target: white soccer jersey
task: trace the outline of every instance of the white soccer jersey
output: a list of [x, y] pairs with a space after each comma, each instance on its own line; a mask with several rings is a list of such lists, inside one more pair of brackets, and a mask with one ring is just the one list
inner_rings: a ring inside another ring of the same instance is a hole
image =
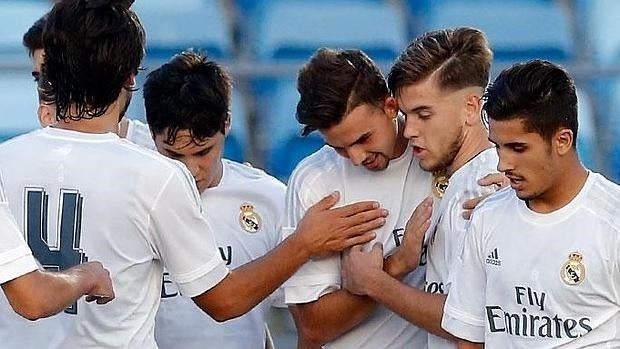
[[194, 180], [182, 164], [140, 147], [111, 133], [91, 134], [52, 128], [45, 128], [13, 139], [0, 146], [0, 163], [11, 208], [35, 256], [43, 266], [63, 269], [87, 260], [100, 260], [110, 271], [116, 296], [114, 301], [104, 306], [79, 301], [66, 311], [75, 319], [59, 347], [66, 348], [156, 348], [154, 337], [154, 320], [160, 299], [163, 265], [168, 269], [184, 294], [190, 297], [199, 295], [222, 280], [229, 272], [221, 259], [209, 225], [202, 213]]
[[[442, 198], [435, 199], [431, 221], [431, 228], [427, 237], [427, 263], [425, 288], [426, 292], [448, 294], [451, 283], [451, 273], [454, 269], [453, 262], [458, 258], [468, 222], [462, 217], [463, 209], [463, 202], [487, 194], [494, 190], [494, 186], [482, 187], [477, 184], [477, 180], [490, 173], [497, 172], [498, 157], [495, 149], [491, 148], [482, 152], [452, 174], [449, 184]], [[457, 344], [429, 333], [429, 349], [455, 349]]]
[[128, 123], [126, 135], [126, 139], [134, 143], [144, 147], [153, 150], [157, 150], [154, 142], [148, 125], [138, 120], [132, 119], [127, 118]]
[[461, 263], [457, 271], [445, 306], [442, 326], [457, 337], [479, 342], [484, 341], [489, 348], [620, 348], [620, 187], [596, 173], [589, 173], [587, 181], [576, 197], [564, 207], [548, 214], [534, 213], [509, 187], [489, 197], [474, 213], [463, 250]]
[[[400, 157], [391, 161], [387, 169], [377, 172], [370, 171], [361, 166], [356, 168], [349, 160], [338, 155], [332, 148], [326, 146], [301, 162], [293, 173], [288, 185], [285, 220], [283, 231], [284, 238], [292, 233], [300, 220], [311, 206], [330, 193], [337, 190], [342, 194], [338, 206], [365, 200], [376, 200], [390, 212], [385, 225], [376, 231], [376, 241], [382, 242], [386, 256], [393, 253], [401, 241], [406, 222], [418, 204], [430, 194], [431, 185], [430, 174], [424, 172], [408, 150]], [[427, 340], [426, 332], [422, 331], [383, 306], [379, 306], [369, 318], [353, 329], [326, 346], [332, 348], [425, 348]], [[321, 296], [341, 288], [340, 256], [333, 256], [309, 261], [292, 277], [284, 284], [286, 304], [308, 303], [316, 300]], [[408, 284], [423, 289], [424, 269], [422, 265], [405, 279]]]
[[[213, 228], [221, 257], [229, 268], [233, 269], [258, 258], [265, 254], [277, 245], [284, 204], [285, 186], [275, 178], [258, 169], [224, 159], [222, 178], [218, 186], [205, 190], [201, 196], [205, 215]], [[270, 304], [270, 300], [265, 300], [243, 316], [221, 323], [216, 322], [195, 306], [191, 300], [185, 297], [181, 297], [175, 284], [165, 279], [162, 292], [162, 301], [157, 315], [155, 332], [156, 340], [161, 349], [183, 349], [211, 347], [221, 349], [263, 349], [265, 345], [265, 319]]]
[[38, 269], [38, 266], [19, 229], [10, 211], [3, 187], [2, 180], [0, 177], [0, 285], [28, 273]]

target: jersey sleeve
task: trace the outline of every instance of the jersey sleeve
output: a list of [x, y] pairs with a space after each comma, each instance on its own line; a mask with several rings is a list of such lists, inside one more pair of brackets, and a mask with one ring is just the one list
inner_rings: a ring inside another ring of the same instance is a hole
[[25, 274], [38, 269], [38, 265], [20, 230], [11, 213], [0, 179], [0, 284], [10, 281]]
[[229, 272], [219, 254], [212, 229], [202, 213], [197, 190], [190, 174], [179, 166], [180, 171], [174, 171], [168, 179], [156, 198], [155, 203], [150, 212], [150, 231], [156, 252], [159, 256], [183, 295], [189, 297], [197, 296], [210, 289], [226, 277]]
[[267, 237], [270, 249], [275, 248], [282, 238], [281, 236], [282, 232], [282, 227], [284, 223], [285, 207], [286, 189], [285, 185], [278, 181], [277, 185], [273, 187], [272, 197], [271, 197], [273, 204], [272, 208], [273, 212], [271, 214], [273, 218], [273, 225], [267, 232], [268, 236]]
[[[284, 285], [284, 297], [287, 304], [307, 303], [317, 300], [320, 296], [340, 288], [340, 257], [336, 255], [312, 260], [303, 265]], [[301, 182], [298, 177], [294, 176], [289, 184], [287, 189], [285, 213], [282, 230], [282, 237], [285, 238], [294, 233], [297, 226], [309, 208], [331, 192], [315, 180], [311, 185]]]
[[441, 327], [455, 336], [473, 342], [483, 342], [485, 330], [484, 319], [486, 280], [483, 255], [483, 239], [474, 217], [467, 231], [462, 250], [454, 265], [455, 269], [453, 275], [454, 279], [445, 304]]

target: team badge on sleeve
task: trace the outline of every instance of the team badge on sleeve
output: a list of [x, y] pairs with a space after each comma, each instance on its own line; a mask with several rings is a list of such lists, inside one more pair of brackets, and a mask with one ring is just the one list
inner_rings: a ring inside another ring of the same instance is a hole
[[581, 284], [585, 279], [586, 272], [585, 267], [582, 262], [583, 258], [581, 254], [577, 252], [573, 252], [569, 254], [569, 259], [563, 266], [560, 273], [562, 279], [564, 283], [570, 286], [575, 286]]
[[259, 214], [254, 211], [254, 207], [252, 204], [245, 202], [240, 206], [239, 221], [240, 226], [248, 233], [255, 233], [260, 230], [262, 224], [262, 220]]
[[449, 177], [444, 175], [437, 175], [433, 177], [432, 186], [432, 191], [436, 198], [442, 198], [449, 184]]

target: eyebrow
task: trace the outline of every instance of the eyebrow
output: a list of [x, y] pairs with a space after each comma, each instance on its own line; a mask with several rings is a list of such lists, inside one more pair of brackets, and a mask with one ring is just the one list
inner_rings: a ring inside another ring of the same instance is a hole
[[[351, 146], [360, 143], [362, 139], [369, 137], [371, 133], [371, 131], [369, 131], [363, 134], [354, 141], [347, 146]], [[335, 149], [341, 149], [345, 147], [341, 147], [333, 145], [327, 142], [325, 142], [327, 145]]]
[[[199, 153], [210, 150], [214, 147], [214, 144], [209, 144], [209, 145], [205, 147], [195, 151], [188, 155], [193, 155]], [[183, 154], [181, 154], [169, 148], [164, 148], [165, 151], [173, 156], [187, 156]]]
[[421, 111], [433, 109], [429, 106], [423, 105], [424, 106], [419, 106], [410, 110], [406, 111], [403, 111], [405, 110], [399, 108], [402, 113], [406, 115], [406, 114], [419, 112]]
[[[510, 142], [502, 145], [505, 146], [511, 147], [518, 146], [527, 146], [527, 143], [525, 142], [520, 142], [514, 141], [516, 142]], [[488, 136], [488, 141], [496, 145], [498, 145], [498, 143], [493, 140], [489, 137]]]

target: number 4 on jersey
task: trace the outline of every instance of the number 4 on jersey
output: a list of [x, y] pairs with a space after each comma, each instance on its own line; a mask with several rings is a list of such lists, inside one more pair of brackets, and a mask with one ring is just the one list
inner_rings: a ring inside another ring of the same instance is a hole
[[[64, 270], [87, 261], [87, 256], [80, 248], [82, 207], [83, 199], [77, 190], [60, 189], [58, 208], [58, 221], [54, 230], [56, 234], [55, 243], [51, 244], [48, 238], [48, 195], [43, 188], [25, 188], [25, 203], [26, 209], [25, 230], [28, 243], [34, 255], [45, 269]], [[70, 314], [77, 314], [77, 302], [64, 310]]]

